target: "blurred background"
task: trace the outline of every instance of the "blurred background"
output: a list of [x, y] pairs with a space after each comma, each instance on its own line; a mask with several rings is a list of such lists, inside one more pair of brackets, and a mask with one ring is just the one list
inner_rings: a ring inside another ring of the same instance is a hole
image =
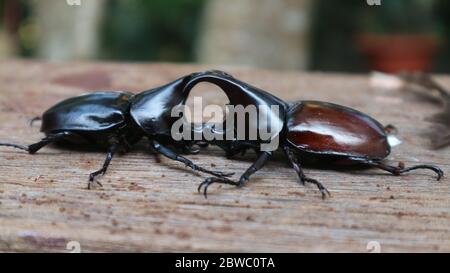
[[[19, 58], [33, 58], [51, 61], [86, 61], [153, 62], [180, 62], [239, 65], [273, 69], [290, 69], [320, 71], [365, 72], [375, 70], [394, 72], [405, 70], [420, 70], [444, 73], [450, 73], [450, 47], [448, 38], [450, 34], [450, 0], [347, 0], [343, 1], [317, 0], [99, 0], [0, 0], [0, 59]], [[381, 5], [369, 5], [368, 2], [380, 2]]]

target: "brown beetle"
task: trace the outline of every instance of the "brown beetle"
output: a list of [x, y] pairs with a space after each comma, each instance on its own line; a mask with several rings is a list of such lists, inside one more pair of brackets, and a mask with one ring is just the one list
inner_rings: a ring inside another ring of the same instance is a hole
[[[315, 184], [321, 192], [324, 199], [329, 192], [320, 182], [305, 175], [302, 169], [302, 164], [307, 161], [324, 162], [336, 164], [359, 165], [374, 167], [387, 171], [394, 175], [398, 175], [418, 169], [429, 169], [437, 173], [439, 181], [444, 173], [439, 167], [431, 165], [418, 165], [406, 168], [400, 163], [398, 167], [388, 165], [382, 162], [390, 153], [390, 147], [386, 131], [381, 124], [372, 118], [360, 112], [350, 108], [330, 103], [314, 101], [302, 101], [295, 104], [289, 104], [269, 93], [238, 80], [225, 72], [217, 71], [209, 71], [197, 74], [186, 85], [184, 92], [189, 93], [195, 85], [201, 82], [208, 82], [219, 86], [225, 93], [230, 101], [229, 105], [256, 106], [277, 106], [282, 110], [277, 113], [271, 112], [258, 114], [264, 114], [263, 120], [271, 120], [263, 126], [272, 126], [265, 131], [272, 131], [279, 139], [279, 144], [299, 178], [302, 184], [309, 183]], [[209, 178], [199, 185], [199, 192], [203, 187], [206, 198], [209, 185], [216, 183], [227, 184], [242, 187], [249, 180], [250, 176], [262, 168], [267, 161], [272, 157], [274, 151], [264, 151], [260, 146], [265, 142], [261, 139], [253, 140], [226, 139], [216, 138], [212, 140], [201, 140], [204, 142], [221, 147], [230, 156], [252, 149], [258, 153], [258, 157], [255, 163], [236, 181], [223, 177], [217, 177]], [[246, 122], [247, 130], [258, 126], [258, 119], [246, 116]], [[218, 134], [222, 133], [213, 126], [204, 124], [202, 128], [194, 128], [194, 133], [204, 132], [206, 127]], [[226, 128], [226, 120], [221, 128]]]

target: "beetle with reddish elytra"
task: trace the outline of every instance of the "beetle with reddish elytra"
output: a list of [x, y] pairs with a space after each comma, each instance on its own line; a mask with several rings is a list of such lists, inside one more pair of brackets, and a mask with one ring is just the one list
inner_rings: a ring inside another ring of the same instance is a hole
[[119, 150], [127, 151], [134, 144], [142, 138], [146, 137], [153, 151], [175, 161], [181, 162], [192, 169], [220, 177], [229, 176], [233, 173], [226, 173], [209, 170], [198, 166], [188, 159], [180, 155], [166, 145], [174, 146], [178, 151], [190, 154], [196, 154], [200, 151], [192, 147], [192, 143], [173, 141], [171, 137], [171, 124], [177, 120], [171, 116], [172, 108], [182, 103], [186, 94], [182, 93], [185, 85], [195, 74], [190, 74], [163, 86], [142, 92], [136, 95], [126, 92], [94, 92], [66, 99], [47, 110], [42, 116], [41, 131], [47, 136], [38, 142], [30, 145], [20, 145], [0, 142], [0, 146], [5, 146], [23, 150], [33, 154], [45, 146], [52, 143], [62, 143], [80, 146], [93, 146], [107, 150], [107, 156], [101, 169], [90, 174], [88, 188], [95, 184], [101, 185], [95, 177], [105, 174], [115, 153]]
[[[301, 168], [305, 161], [327, 162], [345, 164], [357, 164], [379, 168], [396, 175], [419, 169], [430, 169], [438, 174], [438, 181], [443, 175], [443, 171], [434, 165], [419, 165], [407, 168], [402, 165], [395, 167], [381, 162], [391, 153], [385, 130], [379, 122], [360, 112], [346, 107], [330, 103], [311, 101], [304, 101], [294, 104], [290, 104], [264, 91], [236, 79], [224, 72], [216, 71], [209, 71], [201, 73], [194, 73], [161, 87], [134, 95], [124, 92], [97, 92], [68, 99], [52, 107], [43, 114], [43, 121], [41, 129], [47, 136], [39, 142], [28, 146], [5, 143], [0, 143], [0, 146], [7, 146], [35, 153], [43, 147], [53, 142], [66, 142], [74, 144], [92, 144], [106, 147], [109, 152], [102, 168], [90, 175], [89, 187], [97, 176], [105, 173], [116, 151], [121, 148], [126, 149], [144, 136], [148, 139], [153, 150], [171, 159], [182, 162], [193, 169], [217, 176], [206, 180], [199, 185], [199, 191], [204, 187], [205, 198], [210, 184], [218, 183], [234, 185], [240, 187], [272, 157], [273, 152], [261, 149], [264, 140], [223, 140], [201, 141], [221, 147], [229, 157], [253, 148], [259, 155], [258, 159], [241, 177], [238, 182], [227, 178], [233, 174], [210, 171], [200, 167], [166, 147], [167, 144], [189, 153], [199, 153], [191, 147], [199, 142], [193, 141], [176, 142], [172, 137], [171, 128], [177, 119], [170, 115], [173, 108], [185, 103], [192, 88], [197, 84], [206, 81], [217, 85], [227, 94], [231, 105], [256, 106], [277, 106], [283, 111], [277, 112], [266, 112], [264, 117], [273, 128], [265, 128], [280, 139], [282, 149], [303, 184], [310, 183], [317, 185], [324, 199], [329, 192], [319, 181], [307, 177]], [[249, 118], [245, 123], [249, 127], [258, 127], [258, 122]]]
[[[378, 168], [387, 171], [394, 175], [398, 175], [418, 169], [428, 169], [436, 172], [438, 181], [445, 175], [439, 167], [432, 165], [418, 165], [406, 168], [402, 162], [398, 167], [388, 165], [382, 162], [390, 153], [391, 149], [385, 128], [376, 120], [356, 110], [343, 106], [331, 103], [315, 101], [302, 101], [292, 104], [286, 102], [267, 92], [245, 83], [222, 71], [209, 71], [201, 73], [197, 73], [185, 86], [184, 94], [189, 94], [193, 87], [202, 82], [213, 83], [223, 90], [229, 99], [229, 105], [256, 106], [266, 106], [267, 110], [276, 105], [281, 110], [277, 113], [269, 111], [258, 113], [264, 117], [246, 116], [246, 129], [258, 127], [258, 120], [269, 120], [263, 125], [272, 128], [264, 128], [279, 138], [279, 145], [297, 174], [302, 184], [309, 183], [316, 185], [324, 198], [330, 193], [320, 182], [305, 175], [302, 167], [305, 162], [311, 161], [332, 164], [359, 165]], [[265, 141], [259, 138], [255, 140], [246, 139], [240, 140], [236, 138], [230, 140], [225, 137], [208, 140], [202, 139], [201, 142], [219, 146], [230, 156], [252, 149], [258, 154], [257, 160], [243, 173], [238, 182], [225, 177], [215, 177], [207, 179], [198, 186], [199, 193], [203, 187], [205, 198], [209, 186], [215, 183], [226, 184], [241, 187], [249, 180], [250, 176], [262, 168], [273, 155], [273, 151], [266, 151], [261, 148]], [[193, 133], [202, 133], [206, 128], [218, 134], [225, 134], [220, 128], [226, 128], [227, 119], [219, 129], [207, 124], [193, 129]]]

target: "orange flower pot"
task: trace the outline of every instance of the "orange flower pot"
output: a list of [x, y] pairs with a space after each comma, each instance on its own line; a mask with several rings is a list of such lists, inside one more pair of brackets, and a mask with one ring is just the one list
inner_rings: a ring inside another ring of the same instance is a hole
[[425, 34], [363, 34], [358, 37], [358, 42], [361, 49], [366, 55], [371, 69], [389, 73], [396, 73], [402, 71], [431, 71], [433, 62], [439, 46], [439, 42], [436, 36]]

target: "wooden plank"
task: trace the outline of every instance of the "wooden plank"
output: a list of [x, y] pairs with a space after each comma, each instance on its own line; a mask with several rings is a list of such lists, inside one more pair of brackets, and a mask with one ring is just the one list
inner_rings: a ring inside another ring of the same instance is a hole
[[[333, 170], [307, 169], [307, 174], [323, 182], [332, 192], [333, 198], [323, 201], [315, 188], [298, 186], [295, 174], [279, 156], [256, 175], [244, 189], [212, 186], [208, 201], [196, 192], [197, 185], [206, 177], [187, 171], [179, 164], [165, 160], [160, 164], [139, 145], [131, 153], [114, 159], [107, 175], [101, 179], [104, 189], [86, 191], [87, 175], [101, 166], [105, 154], [94, 152], [71, 151], [50, 147], [33, 156], [6, 148], [0, 148], [0, 251], [66, 251], [68, 241], [78, 241], [83, 251], [168, 251], [319, 252], [365, 252], [369, 241], [379, 241], [382, 252], [405, 251], [450, 251], [450, 204], [448, 179], [438, 183], [430, 172], [422, 171], [396, 178], [377, 170], [356, 170], [344, 172]], [[134, 92], [163, 84], [185, 74], [210, 67], [161, 64], [99, 64], [87, 63], [57, 64], [23, 61], [9, 61], [0, 63], [0, 140], [21, 143], [32, 143], [41, 137], [37, 127], [28, 127], [28, 120], [62, 99], [91, 90], [129, 90]], [[399, 91], [387, 91], [371, 89], [365, 76], [331, 74], [263, 71], [226, 67], [213, 67], [227, 70], [243, 80], [270, 91], [286, 100], [310, 99], [332, 101], [362, 110], [385, 124], [397, 125], [402, 144], [394, 148], [390, 160], [394, 162], [403, 161], [409, 165], [417, 163], [436, 163], [449, 173], [449, 150], [430, 151], [421, 135], [430, 125], [424, 118], [438, 111], [432, 105], [417, 101], [414, 97]], [[226, 160], [220, 150], [212, 148], [190, 158], [203, 166], [243, 173], [255, 156], [250, 155], [238, 160]], [[205, 96], [209, 101], [220, 101], [216, 95], [218, 91], [214, 89]], [[441, 82], [450, 87], [450, 77], [440, 77]]]

